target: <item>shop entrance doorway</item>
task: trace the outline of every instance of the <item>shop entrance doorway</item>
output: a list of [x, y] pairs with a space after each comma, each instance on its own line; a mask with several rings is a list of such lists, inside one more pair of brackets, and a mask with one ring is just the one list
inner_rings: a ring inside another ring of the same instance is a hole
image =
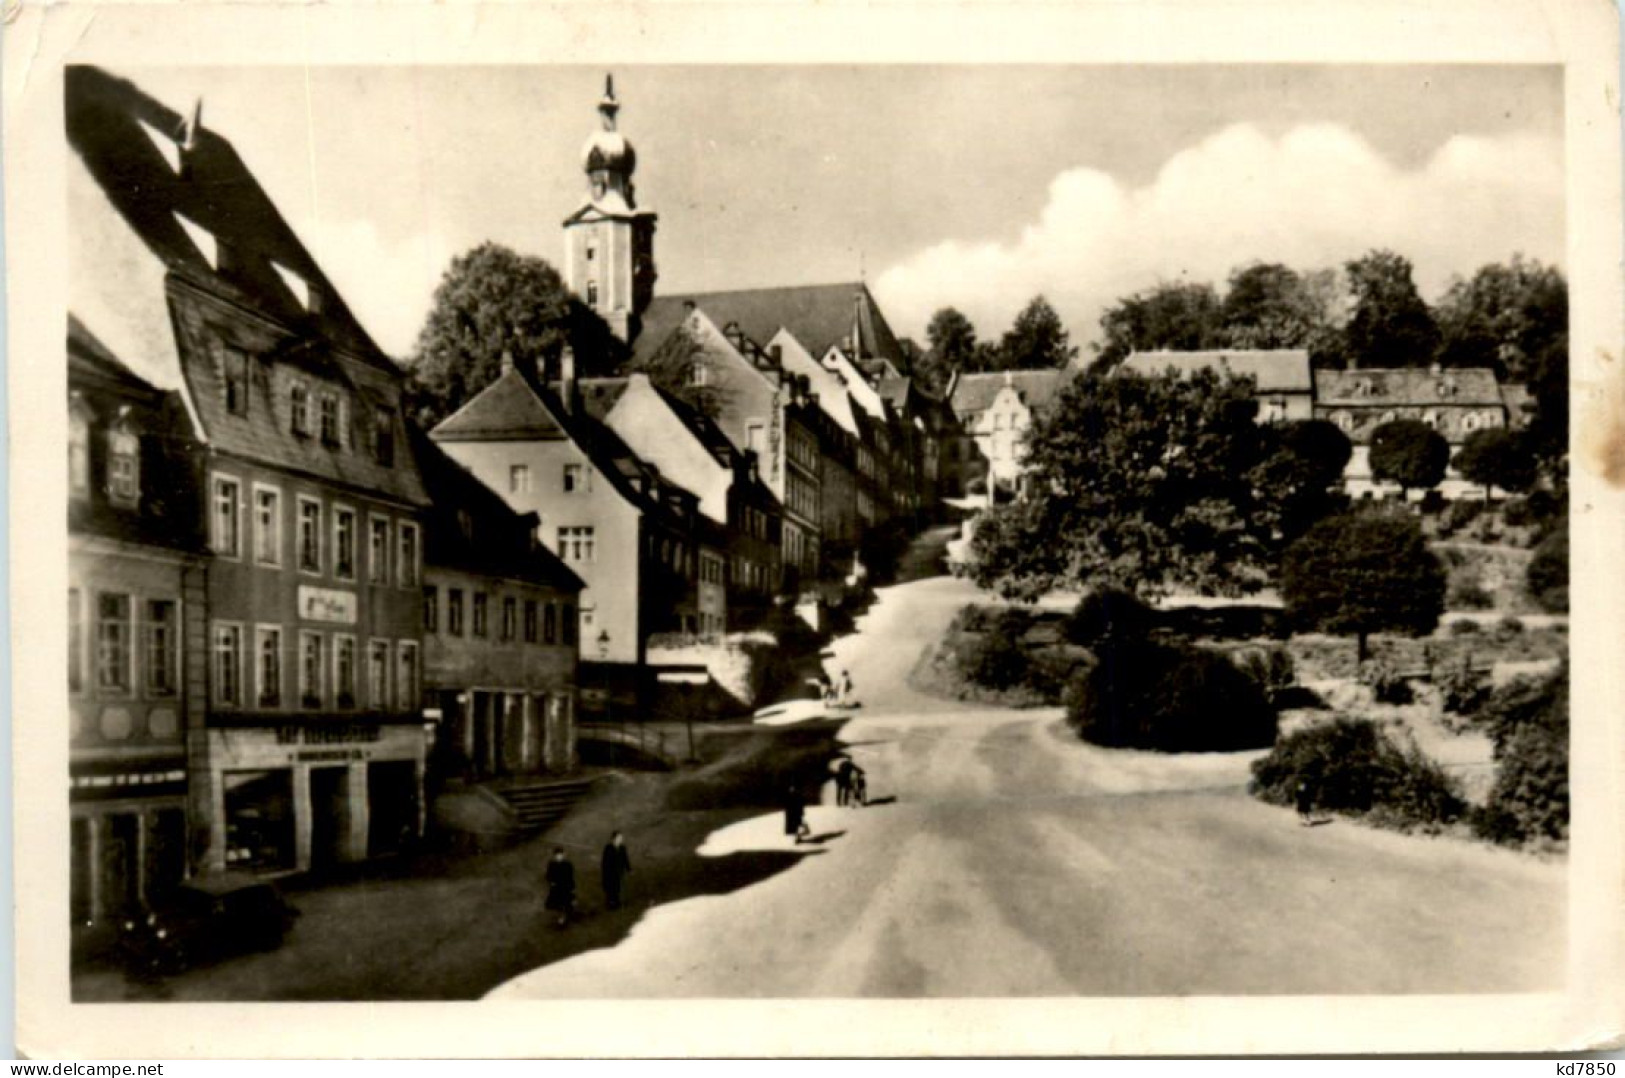
[[347, 766], [313, 768], [309, 771], [312, 816], [311, 829], [311, 863], [313, 868], [328, 867], [345, 860], [349, 826], [349, 770]]
[[368, 856], [379, 856], [401, 852], [416, 838], [418, 821], [416, 765], [412, 760], [373, 762], [368, 765]]

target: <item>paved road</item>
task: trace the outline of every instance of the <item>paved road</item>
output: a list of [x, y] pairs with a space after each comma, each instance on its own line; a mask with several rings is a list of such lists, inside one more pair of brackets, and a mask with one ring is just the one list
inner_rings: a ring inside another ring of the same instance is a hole
[[[1401, 836], [1343, 823], [1303, 829], [1290, 811], [1264, 806], [1244, 794], [1249, 755], [1171, 757], [1094, 749], [1069, 739], [1056, 712], [994, 710], [924, 697], [905, 683], [923, 647], [973, 593], [961, 582], [937, 577], [888, 589], [853, 636], [837, 645], [837, 661], [850, 668], [865, 706], [842, 735], [870, 776], [871, 796], [894, 801], [858, 811], [819, 806], [810, 815], [819, 840], [796, 867], [740, 891], [656, 907], [618, 945], [541, 968], [493, 992], [504, 998], [803, 997], [900, 997], [1291, 993], [1504, 992], [1556, 988], [1563, 979], [1564, 867], [1458, 840]], [[791, 849], [776, 815], [736, 822], [711, 836], [701, 854]]]

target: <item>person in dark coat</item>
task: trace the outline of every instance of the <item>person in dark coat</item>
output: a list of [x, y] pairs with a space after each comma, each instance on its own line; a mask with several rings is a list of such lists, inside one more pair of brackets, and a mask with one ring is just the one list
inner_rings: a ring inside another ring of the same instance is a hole
[[1295, 792], [1296, 808], [1302, 824], [1307, 825], [1312, 824], [1312, 814], [1315, 803], [1315, 795], [1313, 785], [1306, 779], [1300, 779]]
[[619, 909], [622, 901], [622, 891], [625, 878], [631, 871], [630, 858], [621, 831], [615, 831], [603, 850], [601, 861], [601, 882], [607, 908], [611, 910]]
[[850, 804], [852, 800], [852, 792], [853, 778], [856, 768], [850, 757], [843, 756], [836, 767], [835, 778], [838, 806], [845, 806]]
[[811, 833], [805, 819], [805, 802], [800, 793], [793, 786], [787, 789], [784, 828], [786, 834], [794, 836], [796, 844], [801, 844]]
[[546, 870], [546, 881], [548, 888], [546, 908], [557, 913], [559, 927], [565, 926], [575, 911], [576, 905], [575, 891], [576, 887], [574, 868], [562, 848], [556, 846]]

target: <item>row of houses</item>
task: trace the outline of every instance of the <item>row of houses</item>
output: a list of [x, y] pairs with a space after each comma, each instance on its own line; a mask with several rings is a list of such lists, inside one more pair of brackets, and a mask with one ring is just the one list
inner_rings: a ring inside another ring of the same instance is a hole
[[[1523, 425], [1528, 420], [1531, 398], [1525, 386], [1500, 382], [1494, 369], [1437, 367], [1330, 370], [1313, 370], [1307, 350], [1139, 351], [1126, 358], [1120, 369], [1146, 377], [1173, 372], [1183, 377], [1205, 370], [1253, 380], [1261, 424], [1316, 419], [1332, 422], [1349, 437], [1353, 451], [1344, 476], [1345, 490], [1356, 499], [1398, 497], [1399, 486], [1373, 477], [1369, 457], [1371, 435], [1382, 424], [1401, 419], [1416, 420], [1438, 431], [1454, 453], [1475, 431]], [[1036, 416], [1048, 409], [1075, 372], [1058, 370], [965, 374], [950, 384], [949, 400], [966, 438], [974, 442], [990, 489], [1017, 490], [1023, 473], [1024, 435]], [[1483, 487], [1466, 481], [1452, 467], [1438, 489], [1449, 500], [1484, 497]]]

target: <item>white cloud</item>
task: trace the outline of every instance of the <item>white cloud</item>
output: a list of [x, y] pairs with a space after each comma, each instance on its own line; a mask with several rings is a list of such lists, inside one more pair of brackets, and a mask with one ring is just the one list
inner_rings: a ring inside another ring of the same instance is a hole
[[1095, 340], [1100, 312], [1117, 299], [1162, 280], [1198, 280], [1221, 286], [1232, 268], [1256, 260], [1280, 261], [1302, 270], [1337, 265], [1374, 247], [1389, 247], [1411, 259], [1424, 298], [1436, 299], [1452, 277], [1518, 252], [1561, 265], [1563, 252], [1563, 180], [1561, 146], [1554, 140], [1527, 134], [1497, 138], [1457, 137], [1442, 145], [1420, 169], [1398, 170], [1348, 128], [1326, 124], [1295, 127], [1276, 139], [1247, 124], [1227, 128], [1169, 158], [1151, 184], [1131, 190], [1096, 168], [1069, 169], [1050, 181], [1047, 204], [1037, 219], [1008, 241], [969, 243], [950, 240], [919, 252], [881, 275], [875, 286], [894, 326], [923, 340], [923, 328], [933, 310], [952, 304], [970, 316], [984, 337], [996, 337], [1030, 296], [1042, 292], [1057, 307], [1077, 343]]

